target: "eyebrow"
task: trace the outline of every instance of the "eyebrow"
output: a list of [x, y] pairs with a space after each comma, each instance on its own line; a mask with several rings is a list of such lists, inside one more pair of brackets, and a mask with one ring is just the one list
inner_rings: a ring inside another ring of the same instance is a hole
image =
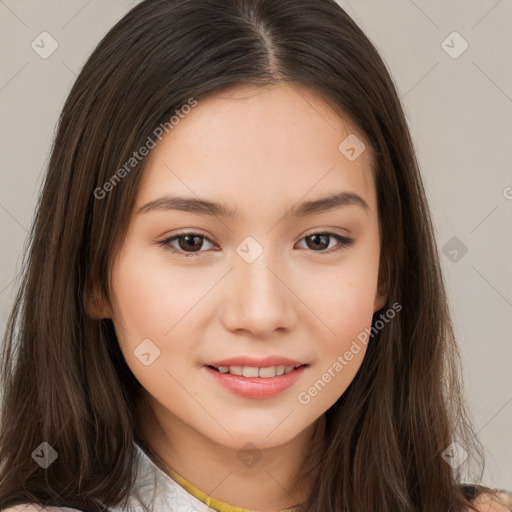
[[[165, 195], [149, 202], [145, 204], [137, 210], [137, 214], [155, 211], [170, 211], [174, 210], [231, 219], [235, 218], [238, 213], [236, 209], [231, 209], [224, 203], [220, 203], [198, 198], [194, 198], [178, 196]], [[349, 192], [339, 192], [314, 200], [301, 202], [294, 206], [284, 216], [289, 218], [302, 217], [310, 215], [333, 210], [337, 208], [351, 206], [358, 206], [365, 210], [367, 213], [371, 211], [366, 201], [357, 194]]]

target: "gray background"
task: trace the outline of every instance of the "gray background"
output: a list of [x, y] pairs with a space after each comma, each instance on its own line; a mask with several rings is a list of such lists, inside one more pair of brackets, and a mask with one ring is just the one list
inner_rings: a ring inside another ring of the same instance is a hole
[[[462, 352], [467, 395], [478, 435], [486, 450], [487, 462], [484, 478], [485, 484], [512, 490], [512, 338], [512, 267], [510, 263], [512, 252], [512, 68], [509, 63], [512, 52], [512, 0], [506, 0], [413, 0], [353, 0], [339, 2], [363, 29], [380, 50], [392, 73], [402, 97], [416, 146], [433, 215], [456, 332]], [[16, 285], [14, 280], [34, 210], [58, 115], [77, 73], [99, 40], [136, 2], [125, 0], [24, 0], [0, 0], [1, 67], [0, 82], [1, 153], [0, 220], [0, 321], [3, 330]], [[31, 46], [34, 40], [42, 52], [51, 48], [48, 36], [39, 36], [46, 31], [57, 41], [58, 49], [44, 60]]]

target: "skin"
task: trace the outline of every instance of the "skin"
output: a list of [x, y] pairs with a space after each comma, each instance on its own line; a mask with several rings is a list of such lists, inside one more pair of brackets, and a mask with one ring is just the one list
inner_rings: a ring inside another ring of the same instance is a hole
[[[309, 483], [294, 490], [293, 481], [311, 445], [315, 427], [326, 410], [342, 395], [359, 369], [366, 350], [365, 345], [308, 404], [299, 403], [298, 394], [312, 386], [371, 324], [373, 313], [384, 306], [386, 297], [378, 285], [380, 246], [377, 203], [370, 146], [352, 162], [337, 147], [351, 133], [364, 141], [364, 136], [311, 91], [295, 85], [282, 84], [262, 87], [243, 86], [200, 100], [197, 106], [150, 152], [137, 195], [130, 226], [112, 270], [112, 298], [99, 315], [113, 319], [120, 346], [130, 369], [145, 389], [154, 421], [140, 418], [148, 445], [166, 464], [203, 491], [231, 505], [262, 511], [277, 511], [304, 501], [310, 490]], [[309, 364], [298, 382], [274, 398], [252, 399], [238, 396], [216, 383], [203, 366], [207, 362], [242, 355], [256, 356], [281, 355]], [[222, 202], [239, 212], [234, 219], [170, 210], [137, 211], [144, 205], [167, 194], [183, 195]], [[356, 193], [367, 202], [368, 210], [354, 204], [294, 219], [283, 215], [299, 202], [323, 197], [337, 191]], [[147, 367], [133, 353], [143, 339], [151, 339], [161, 354]], [[247, 263], [235, 250], [250, 235], [264, 251], [253, 263]], [[249, 468], [236, 456], [247, 442], [255, 446], [262, 458]], [[178, 233], [178, 229], [209, 237], [198, 242], [174, 240], [165, 247], [158, 243]], [[328, 232], [354, 238], [353, 246], [342, 247], [335, 238], [307, 239], [310, 234]], [[185, 256], [192, 246], [196, 242], [200, 249], [194, 256]]]

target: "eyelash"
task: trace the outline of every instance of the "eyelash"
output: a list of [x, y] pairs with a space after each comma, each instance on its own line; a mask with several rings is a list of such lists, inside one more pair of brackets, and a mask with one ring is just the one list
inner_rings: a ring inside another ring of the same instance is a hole
[[[180, 249], [179, 250], [169, 244], [172, 242], [187, 236], [194, 236], [206, 240], [213, 245], [214, 245], [213, 241], [208, 237], [199, 233], [189, 232], [184, 232], [165, 239], [157, 243], [163, 248], [181, 256], [189, 257], [190, 256], [196, 256], [206, 251], [201, 251], [187, 252]], [[327, 250], [313, 251], [322, 254], [328, 254], [339, 251], [345, 248], [352, 246], [355, 241], [355, 239], [347, 237], [331, 232], [314, 232], [302, 238], [301, 241], [307, 238], [319, 235], [322, 236], [328, 236], [337, 240], [339, 244], [337, 247], [328, 249]]]

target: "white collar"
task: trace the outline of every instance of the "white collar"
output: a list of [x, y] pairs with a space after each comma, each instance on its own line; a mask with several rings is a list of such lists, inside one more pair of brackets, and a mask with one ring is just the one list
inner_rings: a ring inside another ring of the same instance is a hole
[[147, 455], [138, 444], [134, 443], [136, 451], [135, 467], [137, 472], [134, 485], [129, 494], [128, 499], [115, 507], [109, 509], [113, 512], [217, 512], [191, 494], [160, 469]]

